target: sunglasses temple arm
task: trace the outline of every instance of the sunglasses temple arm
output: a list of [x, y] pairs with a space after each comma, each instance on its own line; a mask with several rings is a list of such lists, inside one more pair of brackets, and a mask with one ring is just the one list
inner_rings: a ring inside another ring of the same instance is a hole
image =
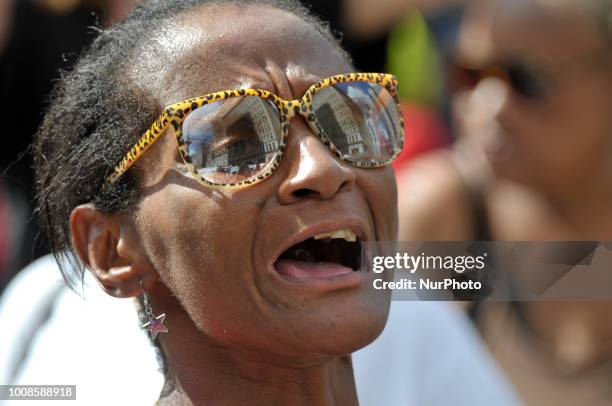
[[[114, 168], [113, 173], [106, 178], [103, 188], [107, 188], [114, 183], [141, 157], [166, 130], [170, 124], [170, 117], [167, 111], [164, 111], [160, 116], [153, 124], [150, 129], [148, 129], [132, 147], [128, 153], [123, 158], [119, 164]], [[173, 119], [172, 124], [177, 130], [178, 124]]]

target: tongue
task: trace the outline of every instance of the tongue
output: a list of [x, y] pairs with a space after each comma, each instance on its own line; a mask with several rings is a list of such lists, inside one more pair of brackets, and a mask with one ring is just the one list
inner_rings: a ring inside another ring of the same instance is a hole
[[285, 259], [278, 259], [274, 265], [276, 270], [281, 274], [298, 279], [306, 279], [327, 278], [341, 275], [353, 272], [351, 268], [332, 262], [310, 262]]

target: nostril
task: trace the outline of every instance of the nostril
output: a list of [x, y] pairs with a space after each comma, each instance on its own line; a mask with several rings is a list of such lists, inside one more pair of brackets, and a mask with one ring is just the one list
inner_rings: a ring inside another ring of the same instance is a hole
[[292, 192], [292, 194], [296, 197], [304, 197], [315, 194], [319, 194], [313, 190], [306, 188], [302, 188]]

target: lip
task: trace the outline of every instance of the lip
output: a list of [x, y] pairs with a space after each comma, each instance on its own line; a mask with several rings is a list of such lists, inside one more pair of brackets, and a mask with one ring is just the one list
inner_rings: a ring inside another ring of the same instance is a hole
[[275, 262], [277, 261], [282, 253], [292, 246], [322, 233], [327, 233], [343, 229], [350, 229], [357, 237], [359, 242], [367, 241], [370, 239], [367, 231], [369, 228], [363, 220], [356, 218], [348, 218], [315, 224], [304, 229], [284, 242], [272, 258], [271, 262], [268, 265], [268, 270], [275, 275], [275, 277], [284, 283], [322, 291], [354, 287], [361, 285], [367, 273], [364, 269], [345, 274], [322, 278], [299, 279], [280, 274], [274, 267]]
[[298, 279], [283, 275], [277, 272], [272, 265], [268, 271], [273, 273], [273, 277], [281, 284], [288, 289], [296, 291], [311, 292], [326, 292], [336, 290], [357, 288], [363, 285], [369, 273], [363, 269], [349, 273], [332, 277], [322, 278]]

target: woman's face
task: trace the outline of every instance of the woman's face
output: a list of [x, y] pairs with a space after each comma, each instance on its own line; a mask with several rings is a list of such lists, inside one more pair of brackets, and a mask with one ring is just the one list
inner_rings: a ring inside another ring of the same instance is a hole
[[[316, 137], [302, 118], [294, 118], [291, 123], [288, 145], [280, 166], [271, 177], [257, 185], [238, 190], [214, 191], [199, 184], [182, 165], [172, 130], [158, 141], [143, 160], [138, 172], [143, 174], [143, 197], [135, 216], [135, 224], [142, 246], [165, 288], [152, 290], [154, 310], [168, 314], [167, 324], [172, 334], [181, 334], [181, 329], [172, 326], [194, 324], [198, 332], [223, 344], [287, 355], [317, 354], [337, 355], [349, 353], [373, 340], [381, 331], [386, 321], [389, 299], [386, 294], [375, 294], [370, 289], [373, 273], [341, 271], [338, 267], [303, 263], [281, 275], [279, 256], [292, 245], [321, 233], [347, 229], [366, 240], [392, 240], [396, 238], [397, 226], [395, 177], [391, 168], [358, 169], [339, 162]], [[180, 27], [166, 31], [154, 40], [171, 50], [173, 59], [162, 72], [159, 91], [160, 104], [167, 104], [199, 95], [240, 86], [267, 89], [287, 100], [300, 98], [311, 84], [325, 77], [351, 71], [352, 67], [336, 50], [300, 19], [282, 11], [262, 6], [250, 6], [247, 11], [234, 7], [210, 7], [189, 14], [180, 23]]]
[[476, 115], [486, 113], [491, 121], [492, 136], [487, 147], [490, 160], [499, 175], [537, 186], [562, 187], [590, 175], [596, 170], [601, 171], [602, 162], [609, 162], [611, 153], [612, 117], [609, 110], [609, 96], [612, 90], [612, 81], [607, 44], [593, 21], [583, 12], [571, 10], [571, 6], [537, 0], [493, 1], [480, 2], [463, 30], [464, 36], [460, 53], [471, 65], [494, 64], [500, 61], [518, 62], [537, 72], [544, 80], [546, 90], [543, 97], [527, 98], [522, 96], [506, 83], [497, 79], [482, 80], [473, 92], [482, 102]]

